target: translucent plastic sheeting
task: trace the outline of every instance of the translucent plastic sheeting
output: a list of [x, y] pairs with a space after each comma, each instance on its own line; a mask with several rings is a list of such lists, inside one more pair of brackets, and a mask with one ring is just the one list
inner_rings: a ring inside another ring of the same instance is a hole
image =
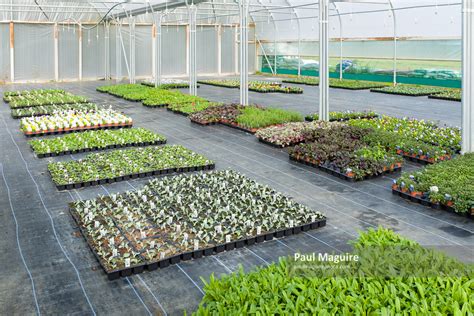
[[34, 80], [54, 80], [54, 50], [53, 25], [29, 24], [14, 24], [15, 36], [15, 80], [21, 81]]
[[[256, 44], [254, 43], [249, 43], [248, 46], [248, 51], [249, 53], [248, 58], [248, 65], [249, 63], [248, 70], [249, 68], [249, 73], [254, 73], [257, 69], [258, 65], [256, 63], [257, 60], [256, 55]], [[239, 46], [239, 50], [238, 55], [239, 59], [238, 64], [238, 69], [240, 69], [240, 43]]]
[[0, 82], [5, 81], [10, 81], [10, 55], [9, 24], [0, 24]]
[[59, 76], [59, 80], [77, 80], [79, 77], [79, 34], [77, 26], [72, 25], [70, 26], [58, 26], [58, 54]]
[[235, 51], [236, 47], [235, 38], [236, 32], [235, 28], [229, 27], [222, 27], [221, 40], [222, 40], [221, 49], [221, 72], [225, 74], [226, 73], [236, 73], [235, 64]]
[[82, 73], [83, 79], [93, 79], [104, 78], [105, 74], [105, 53], [104, 30], [104, 26], [97, 26], [99, 27], [89, 30], [83, 30], [82, 41]]
[[135, 28], [135, 35], [136, 51], [135, 55], [136, 69], [136, 77], [144, 77], [151, 78], [153, 73], [152, 64], [152, 45], [153, 40], [152, 35], [152, 26], [138, 26], [138, 24]]
[[207, 26], [205, 27], [201, 26], [197, 26], [196, 40], [197, 42], [197, 70], [198, 74], [213, 74], [218, 72], [218, 39], [218, 31], [217, 27], [211, 26]]
[[187, 61], [186, 58], [187, 53], [186, 50], [186, 26], [170, 26], [166, 25], [162, 27], [162, 75], [184, 75], [187, 73], [186, 66]]

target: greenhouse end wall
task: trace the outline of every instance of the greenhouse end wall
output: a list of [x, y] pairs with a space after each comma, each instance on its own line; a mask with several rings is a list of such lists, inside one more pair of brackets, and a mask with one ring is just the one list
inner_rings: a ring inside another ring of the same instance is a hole
[[[91, 80], [105, 79], [107, 69], [110, 78], [128, 79], [131, 65], [130, 58], [130, 28], [128, 24], [122, 24], [121, 28], [111, 23], [108, 34], [104, 24], [89, 30], [91, 25], [84, 24], [81, 32], [77, 24], [31, 23], [15, 23], [13, 24], [14, 44], [14, 82], [23, 82]], [[197, 55], [198, 75], [237, 74], [239, 69], [236, 63], [239, 44], [236, 39], [236, 25], [198, 25], [197, 32], [198, 44]], [[162, 25], [162, 75], [182, 77], [188, 74], [187, 63], [188, 29], [186, 25]], [[137, 79], [149, 79], [153, 77], [153, 26], [148, 23], [135, 26], [135, 73]], [[10, 23], [0, 23], [0, 82], [11, 82], [10, 47]], [[249, 46], [249, 68], [252, 73], [257, 71], [255, 39], [250, 35]], [[109, 50], [107, 55], [105, 46], [108, 36]], [[55, 33], [57, 37], [57, 55], [55, 51]], [[253, 26], [249, 34], [255, 34]]]

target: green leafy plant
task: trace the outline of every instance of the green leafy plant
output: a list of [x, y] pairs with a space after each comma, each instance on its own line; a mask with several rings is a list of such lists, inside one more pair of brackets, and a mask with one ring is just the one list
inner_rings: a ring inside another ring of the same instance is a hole
[[49, 91], [48, 92], [40, 93], [21, 94], [17, 96], [13, 96], [9, 97], [9, 104], [12, 109], [22, 108], [27, 107], [32, 107], [46, 105], [61, 104], [65, 104], [84, 103], [88, 102], [87, 98], [80, 96], [76, 96], [72, 94], [65, 92], [61, 90], [53, 90], [53, 92]]
[[460, 89], [447, 89], [444, 91], [439, 93], [433, 94], [429, 96], [430, 98], [443, 99], [455, 101], [461, 101], [462, 97], [462, 90]]
[[[212, 274], [209, 280], [203, 280], [205, 294], [195, 315], [210, 315], [223, 313], [227, 315], [340, 315], [466, 315], [470, 315], [474, 307], [472, 301], [473, 296], [472, 265], [468, 265], [451, 258], [433, 249], [427, 249], [388, 230], [381, 228], [362, 233], [354, 245], [354, 254], [361, 254], [361, 261], [345, 263], [347, 269], [335, 269], [342, 266], [334, 263], [335, 275], [328, 275], [327, 268], [331, 263], [318, 261], [299, 263], [290, 258], [283, 258], [277, 263], [245, 273], [243, 269], [218, 279]], [[427, 273], [423, 274], [414, 273], [416, 268]], [[381, 265], [386, 273], [377, 270]], [[395, 274], [403, 270], [401, 277]], [[361, 278], [360, 273], [365, 273]]]
[[98, 110], [103, 108], [93, 103], [77, 103], [75, 104], [70, 104], [48, 105], [31, 107], [23, 108], [12, 109], [11, 112], [12, 117], [17, 118], [27, 117], [34, 116], [51, 115], [59, 112], [70, 111], [74, 110], [75, 111], [81, 111]]
[[[373, 111], [345, 111], [343, 112], [331, 112], [329, 113], [329, 117], [330, 121], [344, 121], [352, 119], [359, 119], [366, 118], [368, 119], [378, 117], [378, 114]], [[316, 113], [315, 114], [311, 114], [306, 116], [305, 119], [308, 121], [319, 120], [319, 115], [320, 114]]]
[[240, 115], [236, 117], [236, 123], [247, 128], [260, 128], [269, 126], [279, 124], [290, 122], [297, 122], [303, 120], [302, 116], [297, 112], [279, 109], [269, 108], [261, 108], [249, 106], [243, 108]]

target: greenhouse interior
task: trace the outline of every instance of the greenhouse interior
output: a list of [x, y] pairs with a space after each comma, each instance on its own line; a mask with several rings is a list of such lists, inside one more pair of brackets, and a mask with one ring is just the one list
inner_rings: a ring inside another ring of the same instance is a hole
[[3, 98], [0, 110], [0, 250], [0, 315], [474, 315], [474, 0], [0, 0], [0, 92]]

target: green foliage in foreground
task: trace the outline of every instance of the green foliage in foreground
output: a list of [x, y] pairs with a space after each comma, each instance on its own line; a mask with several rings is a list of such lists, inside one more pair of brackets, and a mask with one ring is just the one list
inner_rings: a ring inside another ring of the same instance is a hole
[[457, 101], [461, 101], [462, 97], [462, 90], [460, 89], [447, 89], [446, 91], [432, 95], [437, 98], [450, 100]]
[[335, 88], [340, 88], [358, 90], [364, 89], [379, 88], [388, 86], [389, 84], [381, 82], [366, 81], [356, 80], [349, 80], [341, 79], [343, 80], [331, 78], [329, 81], [329, 86]]
[[271, 108], [263, 108], [248, 106], [250, 107], [245, 107], [241, 110], [241, 114], [236, 118], [236, 122], [241, 125], [248, 128], [258, 128], [265, 127], [273, 125], [286, 123], [291, 122], [298, 122], [303, 120], [303, 117], [297, 112], [279, 109]]
[[[413, 242], [403, 238], [389, 230], [379, 228], [361, 234], [359, 238], [354, 244], [354, 253], [359, 253], [364, 249], [378, 249], [377, 254], [387, 248], [393, 256], [398, 250], [405, 256], [383, 261], [378, 257], [372, 257], [357, 264], [367, 274], [363, 277], [347, 276], [317, 276], [317, 269], [311, 271], [316, 275], [308, 276], [299, 276], [291, 273], [294, 263], [291, 259], [281, 259], [279, 263], [275, 263], [248, 273], [242, 271], [217, 279], [213, 275], [204, 287], [205, 295], [195, 315], [334, 315], [472, 315], [474, 308], [474, 281], [471, 267], [434, 250], [424, 248]], [[370, 268], [378, 267], [380, 263], [384, 268], [393, 267], [393, 273], [405, 272], [406, 276], [385, 277], [378, 274], [370, 275]], [[429, 277], [411, 276], [405, 267], [407, 263], [433, 272], [436, 276]], [[307, 262], [305, 267], [318, 266], [322, 262]], [[450, 274], [453, 270], [458, 272], [457, 276]]]

